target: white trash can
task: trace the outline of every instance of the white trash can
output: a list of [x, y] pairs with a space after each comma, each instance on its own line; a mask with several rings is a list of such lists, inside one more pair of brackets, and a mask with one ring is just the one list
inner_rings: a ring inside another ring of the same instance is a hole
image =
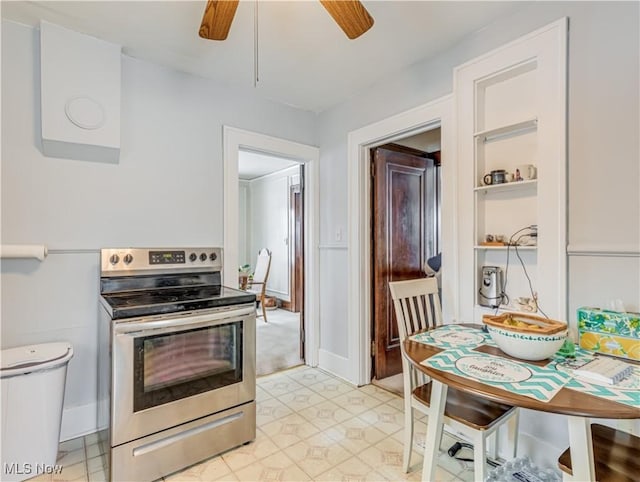
[[58, 449], [67, 367], [73, 353], [72, 344], [65, 342], [58, 342], [12, 348], [1, 351], [0, 367], [2, 415], [1, 455], [0, 481], [19, 481], [33, 477], [40, 473], [54, 473]]

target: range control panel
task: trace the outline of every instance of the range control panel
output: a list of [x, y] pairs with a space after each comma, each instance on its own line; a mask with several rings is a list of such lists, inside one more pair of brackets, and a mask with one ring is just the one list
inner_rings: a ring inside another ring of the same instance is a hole
[[222, 270], [222, 248], [110, 248], [101, 250], [101, 270], [103, 276], [142, 271], [154, 272], [163, 271], [170, 272], [211, 270], [218, 271]]

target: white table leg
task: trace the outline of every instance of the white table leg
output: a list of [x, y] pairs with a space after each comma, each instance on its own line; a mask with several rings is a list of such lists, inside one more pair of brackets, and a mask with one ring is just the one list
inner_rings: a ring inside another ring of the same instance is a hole
[[438, 463], [439, 447], [442, 434], [447, 392], [448, 387], [432, 378], [430, 405], [427, 430], [426, 435], [422, 479], [424, 481], [434, 481], [436, 468]]
[[596, 481], [595, 473], [590, 421], [588, 418], [575, 416], [567, 416], [568, 422], [569, 441], [571, 456], [571, 463], [573, 471], [573, 480], [582, 481]]

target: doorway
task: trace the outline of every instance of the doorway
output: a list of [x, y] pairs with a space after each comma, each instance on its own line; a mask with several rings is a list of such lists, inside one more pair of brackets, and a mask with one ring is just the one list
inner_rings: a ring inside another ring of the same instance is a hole
[[303, 187], [301, 191], [303, 215], [302, 220], [304, 262], [302, 276], [305, 288], [303, 292], [304, 334], [304, 362], [311, 366], [317, 366], [319, 349], [319, 310], [318, 306], [319, 282], [317, 265], [318, 213], [318, 170], [319, 148], [228, 126], [223, 127], [224, 177], [223, 222], [224, 226], [224, 283], [228, 286], [235, 286], [238, 282], [238, 271], [240, 254], [239, 195], [238, 159], [241, 151], [251, 151], [297, 162], [303, 174]]
[[251, 150], [240, 149], [238, 160], [239, 194], [239, 265], [244, 273], [241, 279], [243, 285], [249, 274], [248, 289], [261, 290], [262, 284], [252, 286], [251, 273], [257, 268], [258, 253], [267, 250], [270, 259], [264, 286], [266, 292], [262, 306], [258, 307], [256, 323], [256, 374], [260, 376], [293, 367], [304, 363], [304, 312], [301, 297], [304, 292], [304, 251], [302, 242], [304, 238], [304, 215], [303, 211], [304, 175], [303, 165], [296, 161]]
[[401, 390], [401, 377], [393, 377], [402, 372], [399, 335], [395, 313], [388, 286], [388, 282], [424, 277], [424, 265], [427, 260], [439, 254], [440, 246], [440, 168], [439, 163], [440, 141], [440, 129], [434, 129], [419, 134], [371, 149], [371, 274], [371, 332], [372, 380], [395, 391]]

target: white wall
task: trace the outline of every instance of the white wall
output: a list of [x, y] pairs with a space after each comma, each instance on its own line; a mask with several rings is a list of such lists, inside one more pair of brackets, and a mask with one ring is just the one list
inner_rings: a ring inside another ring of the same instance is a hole
[[[527, 4], [523, 11], [497, 21], [469, 37], [443, 54], [397, 72], [344, 103], [321, 114], [318, 131], [321, 152], [320, 175], [320, 196], [322, 201], [320, 217], [321, 300], [321, 350], [347, 358], [348, 324], [360, 321], [347, 319], [347, 300], [341, 294], [347, 291], [346, 246], [335, 241], [335, 232], [347, 230], [347, 135], [351, 131], [438, 98], [453, 91], [452, 72], [454, 67], [565, 16], [569, 17], [569, 161], [568, 238], [570, 244], [585, 246], [592, 243], [609, 248], [618, 244], [636, 249], [634, 258], [571, 257], [569, 263], [569, 284], [568, 303], [573, 318], [576, 306], [599, 304], [611, 298], [621, 298], [628, 309], [640, 309], [640, 216], [639, 110], [639, 4], [635, 2], [537, 2]], [[564, 423], [558, 423], [555, 417], [528, 412], [523, 416], [522, 431], [555, 447], [563, 449], [568, 440]], [[552, 451], [542, 451], [550, 463], [554, 463]]]
[[252, 255], [250, 252], [250, 231], [249, 227], [251, 222], [249, 207], [250, 199], [250, 185], [249, 181], [241, 180], [239, 182], [239, 202], [238, 206], [239, 216], [238, 226], [239, 234], [238, 232], [239, 245], [238, 249], [239, 259], [239, 266], [247, 264], [251, 265], [253, 269], [255, 263], [252, 259]]
[[290, 301], [290, 243], [293, 242], [290, 231], [290, 199], [289, 187], [299, 183], [299, 166], [294, 166], [253, 180], [249, 182], [250, 201], [249, 208], [251, 222], [246, 228], [250, 239], [251, 253], [248, 263], [255, 269], [257, 254], [261, 248], [268, 248], [272, 254], [270, 269], [267, 285], [267, 293], [285, 301]]
[[210, 81], [124, 56], [122, 60], [122, 136], [120, 162], [114, 165], [42, 157], [39, 145], [39, 32], [11, 22], [2, 21], [2, 244], [39, 243], [48, 245], [53, 252], [41, 263], [17, 260], [2, 261], [2, 347], [67, 339], [74, 344], [75, 354], [68, 373], [63, 430], [63, 438], [94, 430], [96, 391], [96, 328], [98, 304], [98, 250], [102, 247], [129, 246], [221, 246], [223, 241], [222, 222], [222, 125], [228, 125], [308, 144], [315, 144], [316, 115], [260, 99], [257, 93], [223, 88]]

